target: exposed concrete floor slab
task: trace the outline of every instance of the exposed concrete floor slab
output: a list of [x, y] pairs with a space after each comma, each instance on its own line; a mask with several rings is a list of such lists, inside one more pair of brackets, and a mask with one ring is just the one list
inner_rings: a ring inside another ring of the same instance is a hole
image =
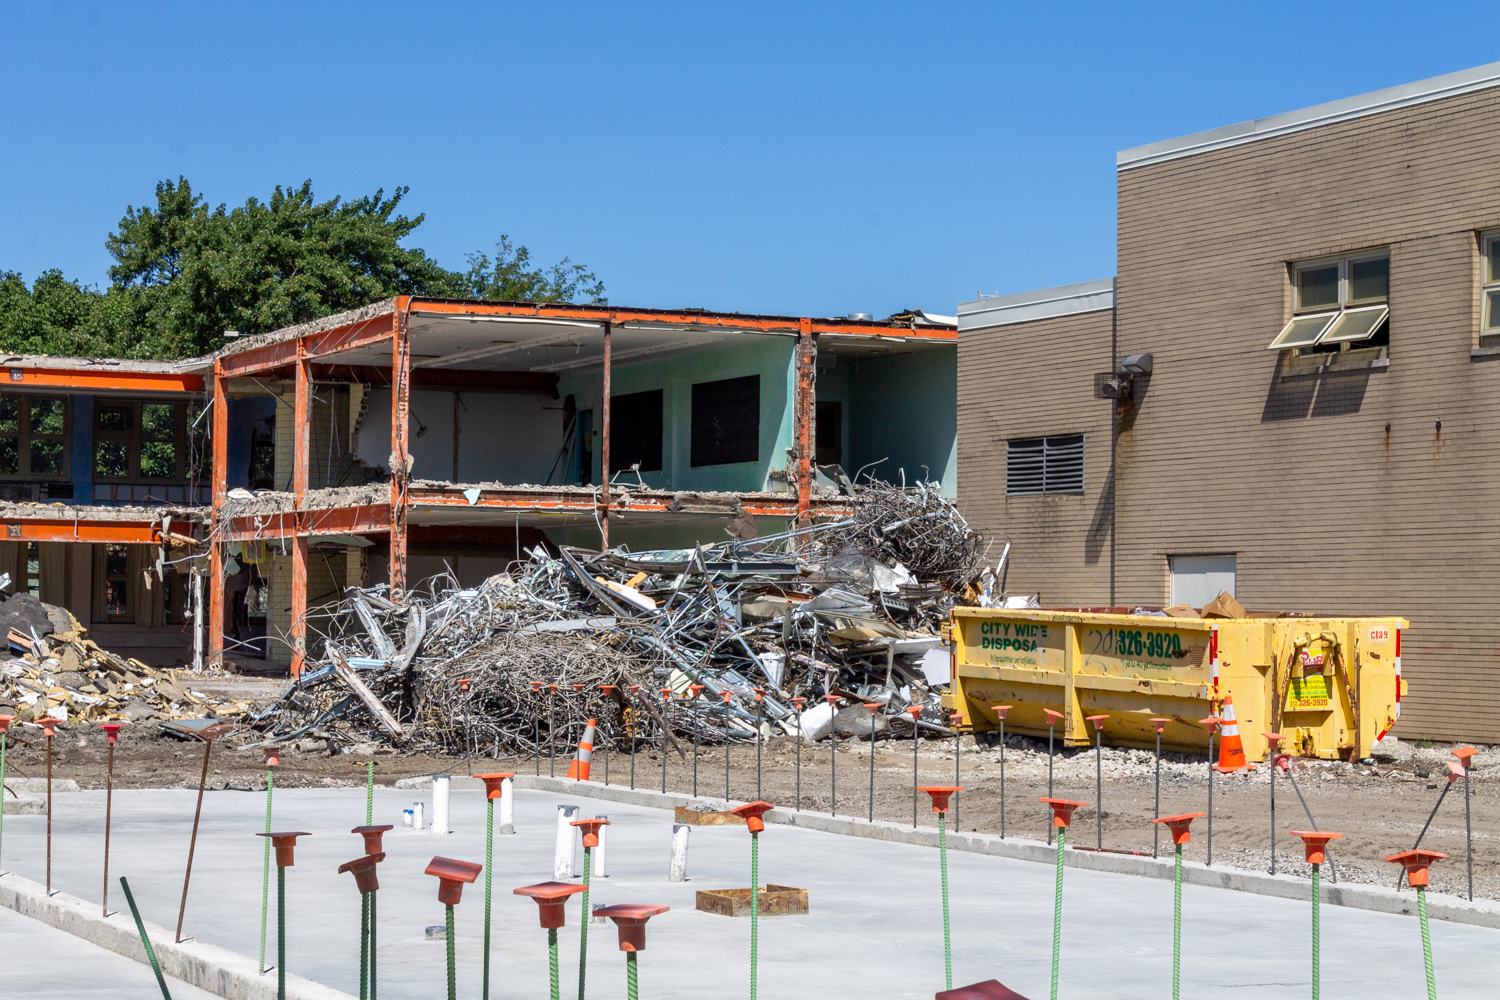
[[[113, 1000], [160, 1000], [160, 991], [151, 968], [8, 909], [0, 908], [0, 936], [4, 965], [2, 995], [13, 1000], [24, 998], [109, 998]], [[175, 1000], [212, 1000], [214, 995], [169, 977], [168, 986]]]
[[[609, 814], [608, 878], [596, 879], [592, 903], [665, 902], [673, 911], [652, 920], [639, 966], [644, 997], [691, 998], [746, 989], [749, 922], [694, 912], [696, 889], [748, 886], [749, 838], [743, 827], [694, 828], [686, 884], [666, 883], [672, 818], [662, 810], [524, 790], [517, 793], [517, 836], [496, 837], [492, 993], [496, 998], [546, 995], [546, 948], [533, 903], [510, 894], [515, 886], [551, 879], [557, 803], [576, 803], [584, 816]], [[761, 880], [809, 889], [811, 914], [767, 919], [761, 924], [761, 996], [924, 997], [943, 987], [937, 853], [929, 849], [773, 826], [761, 837]], [[313, 831], [300, 845], [288, 880], [289, 970], [356, 994], [359, 901], [352, 878], [335, 869], [363, 852], [349, 828], [365, 821], [362, 789], [278, 791], [273, 829]], [[1171, 989], [1171, 885], [1160, 881], [1071, 869], [1066, 873], [1061, 995], [1069, 998], [1160, 997]], [[1185, 889], [1184, 991], [1198, 997], [1279, 1000], [1309, 988], [1308, 903], [1188, 885]], [[1051, 944], [1053, 867], [956, 851], [950, 855], [956, 983], [996, 978], [1033, 999], [1047, 995]], [[453, 836], [440, 837], [399, 830], [401, 809], [431, 793], [377, 788], [375, 821], [396, 823], [380, 873], [381, 990], [388, 999], [439, 995], [444, 976], [444, 949], [424, 938], [423, 927], [444, 921], [434, 879], [421, 873], [434, 854], [483, 861], [485, 803], [479, 791], [453, 791]], [[206, 794], [185, 931], [251, 956], [259, 947], [263, 794], [225, 791]], [[195, 799], [187, 789], [117, 792], [110, 872], [127, 876], [148, 919], [174, 926]], [[1407, 999], [1424, 991], [1418, 922], [1409, 917], [1323, 907], [1323, 988], [1327, 996]], [[53, 886], [86, 898], [99, 898], [103, 793], [84, 792], [55, 800]], [[1437, 922], [1433, 928], [1439, 989], [1445, 997], [1488, 995], [1500, 931]], [[466, 891], [458, 912], [459, 996], [478, 997], [484, 876]], [[590, 926], [589, 994], [602, 1000], [624, 996], [624, 965], [611, 924]], [[34, 880], [44, 876], [44, 817], [18, 816], [6, 819], [3, 864]], [[569, 927], [561, 934], [564, 993], [576, 991], [579, 910], [570, 902]], [[268, 951], [274, 953], [274, 876]]]

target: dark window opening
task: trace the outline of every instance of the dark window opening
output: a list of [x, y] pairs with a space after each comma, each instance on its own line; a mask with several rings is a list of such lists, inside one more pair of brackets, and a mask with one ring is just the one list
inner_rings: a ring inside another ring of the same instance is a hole
[[610, 462], [613, 471], [625, 471], [638, 463], [641, 472], [660, 472], [663, 465], [663, 391], [658, 389], [611, 397]]
[[249, 488], [257, 490], [267, 490], [274, 489], [275, 457], [275, 415], [254, 421], [251, 430], [251, 448], [249, 478]]
[[760, 403], [760, 376], [752, 376], [695, 384], [692, 388], [690, 464], [698, 467], [759, 461]]
[[1084, 489], [1084, 435], [1066, 435], [1012, 440], [1007, 442], [1007, 495], [1036, 495], [1062, 493], [1081, 493]]
[[818, 402], [816, 407], [815, 439], [816, 465], [842, 465], [842, 402]]
[[32, 477], [64, 478], [67, 472], [70, 424], [68, 399], [56, 397], [9, 396], [0, 399], [0, 476], [23, 478]]
[[106, 547], [104, 592], [107, 621], [130, 621], [128, 573], [128, 548], [122, 544], [111, 544]]

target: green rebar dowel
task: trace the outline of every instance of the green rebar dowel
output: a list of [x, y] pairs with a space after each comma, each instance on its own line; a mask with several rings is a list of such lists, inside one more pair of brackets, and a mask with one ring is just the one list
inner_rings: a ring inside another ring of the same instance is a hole
[[551, 1000], [560, 1000], [560, 986], [557, 930], [553, 928], [548, 928], [549, 953], [550, 991]]
[[1435, 976], [1429, 931], [1427, 908], [1425, 897], [1425, 887], [1416, 887], [1425, 969], [1428, 1000], [1436, 1000]]
[[937, 818], [940, 854], [943, 929], [945, 956], [945, 970], [946, 990], [952, 990], [953, 986], [951, 948], [948, 879], [946, 856], [945, 813], [940, 811]]
[[482, 993], [483, 1000], [488, 1000], [489, 977], [490, 973], [491, 908], [494, 799], [487, 797], [487, 828], [485, 878], [485, 914], [484, 919]]
[[171, 1000], [171, 996], [148, 936], [143, 922], [126, 879], [121, 877], [120, 882], [135, 920], [142, 942], [144, 949], [152, 967], [165, 1000]]
[[456, 1000], [456, 979], [454, 913], [453, 905], [447, 905], [446, 910], [446, 930], [447, 972], [448, 1000]]
[[1320, 986], [1320, 864], [1314, 862], [1311, 866], [1312, 904], [1312, 969], [1311, 992], [1312, 1000], [1319, 1000]]
[[1062, 886], [1063, 882], [1065, 827], [1057, 827], [1056, 885], [1055, 894], [1051, 986], [1051, 1000], [1057, 1000], [1059, 977]]
[[[266, 970], [264, 961], [266, 941], [269, 889], [269, 873], [271, 853], [271, 841], [268, 835], [265, 840], [263, 863], [263, 891], [259, 967], [262, 976]], [[266, 834], [271, 833], [272, 799], [274, 776], [274, 768], [268, 766], [267, 771], [266, 821], [265, 830]]]
[[633, 952], [626, 952], [627, 983], [627, 994], [628, 1000], [638, 1000], [637, 955]]
[[373, 780], [374, 762], [367, 762], [367, 804], [365, 826], [373, 825]]
[[369, 1000], [377, 1000], [377, 893], [373, 891], [368, 894], [370, 921], [369, 960], [370, 977], [369, 982]]
[[583, 889], [581, 901], [582, 917], [580, 933], [579, 983], [578, 998], [584, 1000], [585, 992], [587, 952], [587, 936], [590, 913], [589, 906], [589, 895], [591, 860], [591, 849], [585, 845], [583, 865]]
[[1175, 849], [1174, 882], [1173, 968], [1172, 991], [1173, 1000], [1179, 1000], [1180, 986], [1181, 941], [1182, 887], [1182, 844], [1177, 844]]
[[[758, 833], [752, 833], [752, 857], [751, 872], [752, 876], [751, 895], [751, 933], [750, 956], [751, 960], [750, 977], [750, 1000], [756, 1000], [758, 983]], [[632, 987], [631, 997], [635, 995]], [[632, 966], [632, 980], [634, 975]]]
[[285, 1000], [285, 913], [284, 900], [285, 868], [278, 864], [278, 929], [277, 952], [278, 990], [278, 1000]]
[[361, 894], [360, 969], [359, 992], [360, 1000], [368, 1000], [368, 990], [369, 921], [368, 894]]

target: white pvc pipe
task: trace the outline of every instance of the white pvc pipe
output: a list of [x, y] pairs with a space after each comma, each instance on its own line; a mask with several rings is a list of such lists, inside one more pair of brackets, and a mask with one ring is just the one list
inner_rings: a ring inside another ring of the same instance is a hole
[[450, 776], [446, 774], [434, 774], [433, 779], [433, 803], [432, 834], [442, 836], [450, 833], [449, 820], [449, 807], [451, 783]]
[[554, 878], [560, 880], [574, 878], [577, 828], [570, 826], [571, 822], [579, 817], [580, 806], [575, 805], [558, 805], [554, 861]]
[[673, 829], [671, 855], [668, 881], [673, 882], [686, 882], [686, 871], [689, 835], [691, 828], [688, 824], [674, 824]]
[[425, 804], [421, 802], [414, 802], [412, 809], [412, 824], [414, 829], [421, 830], [425, 828]]
[[[592, 877], [607, 877], [606, 866], [606, 856], [608, 825], [602, 825], [598, 831], [598, 845], [593, 849], [592, 870]], [[607, 820], [607, 815], [596, 814], [596, 818]]]
[[513, 778], [504, 778], [501, 783], [502, 792], [500, 800], [500, 825], [499, 834], [504, 835], [515, 835], [514, 820], [514, 795]]

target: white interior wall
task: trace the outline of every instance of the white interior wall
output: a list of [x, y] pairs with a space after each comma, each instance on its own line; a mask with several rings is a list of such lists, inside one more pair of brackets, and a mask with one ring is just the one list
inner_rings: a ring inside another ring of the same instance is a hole
[[[412, 392], [408, 450], [414, 459], [413, 476], [438, 480], [465, 482], [499, 482], [513, 485], [544, 482], [562, 441], [563, 419], [560, 402], [541, 395], [482, 392], [460, 392], [457, 476], [454, 469], [454, 422], [455, 392], [420, 390]], [[372, 465], [388, 466], [390, 450], [390, 387], [375, 386], [370, 391], [367, 411], [359, 432], [359, 458]]]

